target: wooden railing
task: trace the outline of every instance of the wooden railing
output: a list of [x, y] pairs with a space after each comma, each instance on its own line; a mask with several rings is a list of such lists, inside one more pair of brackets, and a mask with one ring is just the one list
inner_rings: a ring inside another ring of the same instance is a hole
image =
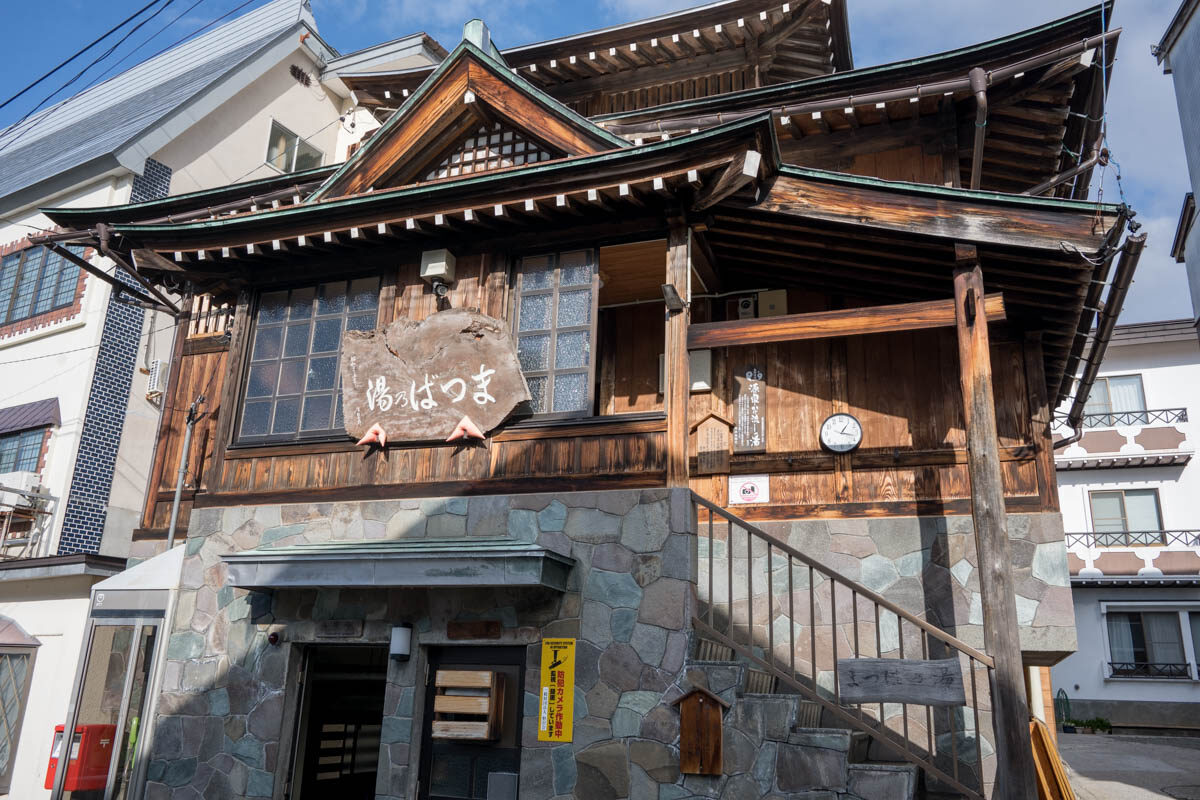
[[[985, 798], [984, 746], [980, 731], [980, 711], [990, 709], [992, 658], [910, 612], [693, 493], [698, 512], [697, 561], [698, 612], [693, 622], [699, 636], [724, 644], [786, 686], [819, 704], [843, 727], [862, 732], [950, 788], [976, 800]], [[909, 660], [955, 659], [961, 671], [966, 705], [924, 705], [910, 702], [842, 703], [838, 661], [861, 658]]]
[[193, 299], [188, 331], [189, 338], [221, 335], [232, 326], [234, 314], [234, 306], [229, 303], [217, 304], [210, 295], [197, 295]]

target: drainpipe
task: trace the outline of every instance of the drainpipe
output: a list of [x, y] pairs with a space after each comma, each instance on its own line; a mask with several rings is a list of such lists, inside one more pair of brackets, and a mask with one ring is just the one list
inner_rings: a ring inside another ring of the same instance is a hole
[[203, 416], [198, 413], [199, 406], [204, 403], [204, 395], [199, 395], [190, 406], [187, 412], [185, 434], [181, 453], [173, 502], [168, 531], [167, 549], [168, 553], [174, 546], [181, 496], [189, 463], [190, 445], [195, 423]]
[[1109, 294], [1100, 313], [1091, 350], [1085, 361], [1085, 367], [1077, 385], [1075, 396], [1068, 413], [1067, 422], [1073, 431], [1071, 435], [1054, 443], [1054, 449], [1059, 449], [1078, 441], [1082, 436], [1082, 425], [1084, 409], [1094, 383], [1134, 275], [1146, 238], [1146, 233], [1129, 235], [1125, 240]]
[[987, 96], [988, 78], [987, 73], [980, 67], [972, 68], [968, 74], [970, 89], [974, 95], [976, 102], [975, 131], [972, 158], [972, 165], [970, 183], [970, 189], [979, 190], [981, 183], [983, 153], [988, 115], [988, 100]]
[[1059, 185], [1072, 179], [1081, 173], [1091, 169], [1098, 164], [1105, 167], [1109, 161], [1109, 151], [1097, 145], [1092, 150], [1090, 157], [1075, 167], [1058, 174], [1044, 182], [1022, 193], [1023, 195], [1038, 196]]

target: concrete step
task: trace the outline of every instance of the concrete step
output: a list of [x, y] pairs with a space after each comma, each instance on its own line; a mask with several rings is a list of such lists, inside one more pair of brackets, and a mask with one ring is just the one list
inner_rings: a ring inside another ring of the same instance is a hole
[[912, 800], [915, 796], [918, 779], [918, 769], [916, 765], [905, 763], [865, 763], [849, 765], [847, 771], [847, 783], [845, 800]]

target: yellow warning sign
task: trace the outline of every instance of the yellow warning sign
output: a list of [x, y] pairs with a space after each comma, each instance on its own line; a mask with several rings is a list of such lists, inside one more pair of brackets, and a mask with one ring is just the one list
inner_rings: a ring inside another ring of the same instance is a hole
[[538, 741], [571, 742], [573, 734], [573, 707], [575, 676], [575, 639], [544, 639], [542, 643]]

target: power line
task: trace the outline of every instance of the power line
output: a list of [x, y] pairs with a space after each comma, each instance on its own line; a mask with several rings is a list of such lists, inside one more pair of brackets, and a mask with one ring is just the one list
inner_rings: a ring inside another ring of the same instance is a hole
[[[101, 342], [97, 344], [35, 356], [7, 361], [0, 362], [0, 366], [22, 363], [48, 358], [52, 358], [95, 349], [101, 347]], [[157, 332], [163, 332], [167, 328], [155, 329], [152, 325], [151, 328], [147, 333], [140, 335], [139, 340], [145, 340]], [[184, 321], [180, 319], [174, 323], [172, 327], [177, 327]], [[57, 377], [69, 371], [69, 369], [52, 377]]]
[[[192, 11], [206, 0], [197, 0], [178, 14], [165, 25], [120, 59], [86, 85], [80, 92], [85, 91], [98, 83], [109, 75], [119, 66], [177, 22], [181, 18]], [[177, 42], [159, 51], [144, 60], [148, 61], [174, 47]], [[185, 39], [194, 34], [189, 34]]]
[[116, 25], [68, 58], [0, 104], [0, 108], [3, 108], [32, 89], [37, 85], [70, 63], [141, 14], [161, 0], [152, 0], [152, 1]]
[[[98, 56], [66, 82], [49, 94], [19, 120], [6, 130], [12, 130], [27, 120], [52, 98], [68, 87], [99, 62], [109, 56], [122, 44], [139, 29], [163, 12], [175, 0], [167, 0], [153, 14], [141, 21], [125, 34], [105, 52]], [[39, 117], [6, 142], [0, 146], [0, 154], [38, 125], [46, 117]], [[153, 6], [163, 0], [154, 0]]]

